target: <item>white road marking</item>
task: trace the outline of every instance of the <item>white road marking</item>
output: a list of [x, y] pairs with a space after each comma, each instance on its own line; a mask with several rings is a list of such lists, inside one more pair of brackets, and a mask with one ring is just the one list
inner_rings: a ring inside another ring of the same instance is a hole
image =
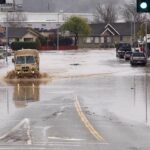
[[58, 94], [71, 94], [75, 92], [73, 91], [60, 91], [54, 92], [56, 91], [50, 91], [52, 92], [47, 92], [45, 93]]
[[47, 134], [46, 134], [48, 129], [52, 128], [49, 126], [47, 126], [43, 128], [43, 134], [45, 138]]
[[25, 125], [27, 129], [27, 133], [28, 139], [27, 144], [30, 145], [32, 144], [31, 136], [30, 127], [30, 122], [28, 118], [26, 118], [21, 121], [13, 128], [8, 132], [1, 136], [0, 139], [1, 140], [5, 138], [11, 134], [12, 133], [19, 129], [22, 125]]
[[57, 140], [72, 141], [85, 141], [85, 139], [78, 139], [72, 138], [60, 137], [48, 137], [48, 139]]
[[31, 136], [31, 132], [29, 131], [31, 131], [30, 124], [30, 120], [28, 119], [26, 119], [27, 129], [27, 135], [28, 137], [27, 144], [30, 145], [32, 144]]
[[81, 138], [81, 141], [69, 141], [65, 140], [67, 141], [63, 140], [58, 142], [59, 141], [49, 142], [42, 142], [34, 143], [35, 146], [40, 145], [38, 146], [47, 145], [51, 146], [55, 145], [59, 145], [70, 146], [75, 145], [73, 146], [81, 145], [79, 146], [84, 145], [107, 145], [110, 143], [106, 143], [102, 142], [104, 143], [96, 142], [91, 142], [83, 139], [83, 141]]
[[0, 150], [26, 150], [24, 149], [33, 150], [45, 150], [45, 148], [41, 148], [35, 147], [37, 148], [32, 147], [28, 148], [30, 147], [23, 148], [17, 147], [19, 148], [15, 147], [16, 148], [8, 147], [9, 148], [2, 147], [4, 148], [0, 148]]

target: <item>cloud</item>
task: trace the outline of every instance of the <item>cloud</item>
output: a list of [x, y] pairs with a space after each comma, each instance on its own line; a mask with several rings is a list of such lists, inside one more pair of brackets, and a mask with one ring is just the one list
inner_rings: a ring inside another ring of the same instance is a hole
[[23, 0], [23, 7], [25, 11], [35, 11], [37, 12], [42, 11], [40, 12], [53, 11], [58, 12], [60, 10], [64, 10], [64, 12], [94, 12], [96, 8], [97, 3], [99, 2], [106, 3], [110, 3], [110, 2], [118, 5], [118, 4], [123, 2], [119, 0], [73, 0], [75, 1], [69, 0]]
[[[23, 0], [15, 0], [15, 3], [18, 4], [22, 4], [23, 2]], [[13, 0], [6, 0], [6, 3], [13, 3]]]

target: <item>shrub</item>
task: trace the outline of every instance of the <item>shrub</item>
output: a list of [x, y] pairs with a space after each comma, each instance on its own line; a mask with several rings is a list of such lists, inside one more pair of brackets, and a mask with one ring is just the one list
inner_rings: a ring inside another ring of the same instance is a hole
[[[59, 39], [59, 45], [72, 45], [73, 43], [73, 39], [69, 37], [64, 37], [60, 36]], [[57, 37], [53, 37], [55, 38], [50, 39], [49, 43], [48, 41], [49, 45], [57, 45]]]
[[43, 37], [39, 37], [39, 38], [41, 45], [46, 45], [47, 44], [47, 40], [49, 39]]
[[25, 49], [38, 49], [39, 47], [39, 43], [37, 42], [14, 42], [11, 44], [11, 48], [14, 50]]

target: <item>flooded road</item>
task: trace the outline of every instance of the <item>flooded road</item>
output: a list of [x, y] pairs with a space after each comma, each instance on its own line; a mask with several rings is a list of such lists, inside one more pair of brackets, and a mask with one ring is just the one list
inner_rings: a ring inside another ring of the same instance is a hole
[[145, 67], [131, 67], [127, 61], [117, 59], [115, 56], [115, 50], [81, 50], [77, 51], [62, 51], [44, 52], [40, 54], [40, 71], [48, 73], [49, 77], [48, 79], [40, 80], [14, 80], [4, 81], [3, 78], [7, 72], [13, 68], [13, 64], [9, 60], [9, 64], [0, 69], [1, 76], [0, 93], [0, 149], [20, 149], [20, 147], [23, 149], [60, 149], [64, 150], [69, 149], [75, 150], [78, 149], [95, 150], [99, 149], [108, 150], [131, 150], [135, 149], [146, 150], [150, 149], [149, 139], [150, 137], [150, 97], [149, 93], [150, 89], [149, 64]]

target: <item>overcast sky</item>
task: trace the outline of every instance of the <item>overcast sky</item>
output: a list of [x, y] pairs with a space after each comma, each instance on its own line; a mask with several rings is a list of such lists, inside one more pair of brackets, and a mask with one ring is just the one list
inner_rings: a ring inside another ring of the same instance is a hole
[[[15, 0], [16, 3], [18, 4], [22, 4], [23, 2], [23, 0]], [[7, 3], [12, 3], [13, 1], [14, 0], [6, 0]]]
[[[59, 10], [63, 10], [65, 12], [87, 12], [92, 13], [90, 12], [95, 12], [96, 4], [99, 2], [108, 3], [113, 2], [115, 5], [124, 4], [122, 3], [128, 0], [121, 1], [123, 0], [15, 0], [16, 2], [20, 4], [23, 3], [23, 9], [26, 11], [43, 12], [49, 12], [47, 11], [54, 12], [58, 12]], [[8, 2], [12, 2], [13, 0], [5, 0]]]

